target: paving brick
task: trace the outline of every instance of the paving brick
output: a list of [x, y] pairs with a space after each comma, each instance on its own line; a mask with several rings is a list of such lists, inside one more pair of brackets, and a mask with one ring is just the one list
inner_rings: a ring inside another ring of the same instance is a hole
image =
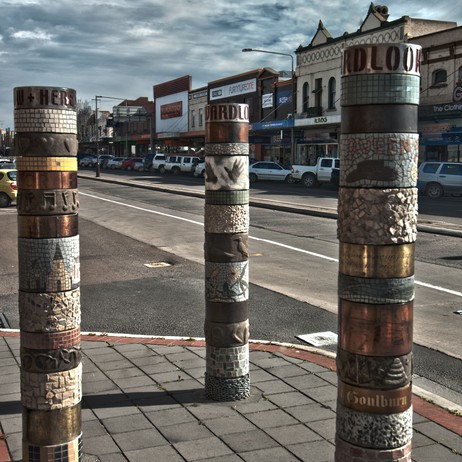
[[118, 378], [112, 379], [118, 387], [125, 390], [132, 388], [137, 388], [141, 386], [148, 386], [153, 384], [153, 380], [148, 376], [143, 375], [133, 377], [125, 378]]
[[93, 420], [86, 422], [82, 422], [82, 427], [83, 435], [88, 435], [92, 437], [102, 436], [108, 434], [105, 428], [101, 423], [99, 420]]
[[214, 434], [219, 436], [232, 434], [244, 431], [250, 431], [255, 430], [258, 428], [241, 415], [231, 415], [233, 416], [228, 416], [214, 419], [210, 419], [203, 421], [203, 424], [209, 428]]
[[231, 449], [237, 453], [240, 453], [262, 449], [278, 447], [278, 443], [261, 430], [255, 430], [246, 432], [236, 433], [229, 435], [225, 435], [221, 438]]
[[320, 435], [325, 439], [331, 441], [335, 441], [336, 425], [336, 419], [334, 418], [325, 420], [307, 421], [307, 426], [315, 432]]
[[270, 374], [264, 370], [259, 368], [257, 368], [250, 373], [250, 376], [251, 384], [256, 384], [260, 382], [267, 381], [274, 381], [274, 376]]
[[275, 409], [277, 410], [272, 410], [250, 414], [247, 414], [246, 417], [247, 418], [258, 427], [264, 429], [274, 427], [281, 427], [287, 425], [293, 425], [299, 423], [294, 418], [280, 409]]
[[299, 461], [299, 459], [297, 458], [284, 448], [279, 447], [277, 448], [265, 449], [243, 453], [242, 455], [243, 459], [247, 462], [286, 462]]
[[156, 428], [149, 428], [147, 429], [116, 434], [113, 437], [118, 446], [124, 451], [129, 451], [138, 449], [142, 449], [159, 446], [163, 446], [168, 444], [168, 442]]
[[114, 453], [97, 456], [101, 462], [126, 462], [127, 460], [125, 456], [120, 452], [116, 453]]
[[191, 379], [165, 383], [161, 385], [169, 392], [187, 391], [191, 391], [200, 388], [201, 391], [203, 391], [203, 388], [200, 383], [196, 380], [191, 378]]
[[83, 444], [83, 452], [87, 454], [91, 454], [99, 456], [105, 454], [117, 453], [119, 450], [118, 446], [114, 443], [113, 439], [108, 435], [101, 435], [103, 436], [89, 437], [84, 436], [82, 440]]
[[220, 418], [233, 416], [237, 414], [237, 413], [232, 403], [209, 403], [202, 404], [188, 405], [186, 409], [198, 419], [201, 420], [216, 419]]
[[237, 402], [234, 405], [236, 409], [239, 413], [245, 414], [257, 412], [274, 409], [278, 407], [266, 398], [262, 398], [262, 399], [255, 403]]
[[259, 358], [255, 359], [250, 353], [250, 362], [255, 365], [259, 367], [269, 371], [271, 373], [271, 369], [279, 367], [288, 365], [288, 363], [285, 359], [278, 357], [273, 356], [259, 359]]
[[133, 367], [132, 363], [125, 359], [121, 359], [117, 360], [114, 360], [98, 362], [96, 363], [101, 370], [105, 372], [106, 371], [121, 369], [125, 369]]
[[105, 419], [115, 417], [124, 416], [128, 415], [141, 414], [141, 412], [131, 401], [127, 400], [116, 403], [111, 406], [106, 406], [99, 408], [93, 408], [94, 412], [99, 419]]
[[173, 408], [146, 413], [147, 418], [157, 427], [160, 428], [167, 426], [175, 425], [183, 423], [193, 422], [198, 423], [197, 419], [184, 407], [177, 407]]
[[331, 462], [334, 460], [335, 446], [327, 441], [316, 441], [312, 442], [290, 445], [286, 448], [293, 453], [303, 461], [310, 462]]
[[287, 446], [293, 444], [303, 443], [322, 440], [322, 437], [311, 430], [306, 426], [302, 424], [295, 424], [297, 425], [292, 425], [275, 428], [268, 428], [264, 430], [282, 446]]
[[174, 446], [187, 461], [201, 460], [219, 457], [233, 453], [218, 437], [214, 437], [176, 443]]
[[308, 393], [312, 389], [317, 387], [324, 386], [330, 384], [322, 378], [314, 374], [305, 372], [304, 370], [305, 374], [295, 377], [289, 377], [284, 379], [284, 381], [293, 387], [299, 390], [307, 391]]
[[159, 393], [157, 396], [150, 398], [132, 399], [133, 403], [138, 406], [141, 411], [145, 413], [181, 407], [173, 398], [165, 393]]
[[87, 372], [83, 375], [82, 382], [84, 384], [93, 382], [102, 381], [108, 380], [108, 377], [102, 372], [98, 369], [93, 370], [95, 371], [84, 371]]
[[305, 423], [309, 423], [327, 419], [335, 419], [336, 415], [334, 411], [319, 404], [314, 403], [312, 404], [306, 405], [287, 408], [285, 410], [294, 417], [298, 420]]
[[305, 395], [297, 391], [293, 391], [289, 393], [272, 394], [268, 395], [268, 399], [275, 404], [280, 407], [288, 408], [294, 406], [299, 406], [313, 403], [313, 401]]
[[83, 395], [89, 395], [102, 392], [106, 392], [112, 390], [119, 390], [116, 384], [111, 381], [106, 379], [107, 380], [102, 380], [94, 382], [82, 382]]
[[451, 462], [461, 462], [462, 458], [462, 454], [455, 454], [452, 450], [445, 447], [439, 444], [434, 444], [434, 445], [416, 448], [412, 450], [412, 460], [415, 462], [434, 462], [438, 461]]
[[213, 436], [209, 429], [203, 425], [202, 425], [197, 421], [192, 422], [182, 423], [179, 424], [161, 427], [161, 431], [163, 435], [171, 444], [175, 444], [180, 442], [208, 438]]
[[260, 390], [266, 395], [278, 393], [284, 393], [294, 391], [294, 388], [285, 383], [280, 380], [274, 380], [268, 381], [260, 382], [254, 385], [254, 386]]
[[160, 447], [149, 448], [130, 451], [125, 452], [125, 456], [128, 458], [129, 462], [149, 462], [153, 461], [158, 462], [184, 462], [184, 459], [178, 453], [175, 449], [170, 446], [158, 446]]
[[301, 375], [305, 376], [307, 375], [307, 371], [294, 364], [287, 364], [289, 365], [278, 366], [280, 367], [275, 367], [271, 369], [271, 374], [279, 378], [283, 378], [300, 376]]
[[337, 397], [337, 387], [333, 385], [321, 386], [323, 387], [312, 388], [306, 391], [307, 395], [309, 395], [313, 400], [324, 403], [332, 401], [336, 401]]
[[130, 358], [131, 363], [136, 366], [139, 367], [144, 366], [148, 366], [161, 364], [165, 362], [165, 358], [162, 356], [153, 353], [150, 355], [145, 355], [141, 357], [138, 357]]
[[140, 369], [135, 367], [130, 367], [132, 368], [119, 369], [107, 371], [104, 372], [107, 376], [107, 377], [113, 380], [115, 379], [126, 378], [141, 376], [145, 375], [145, 373], [141, 370]]
[[192, 378], [184, 372], [180, 370], [174, 370], [176, 371], [171, 371], [160, 373], [155, 373], [150, 375], [150, 378], [156, 382], [160, 384], [177, 381], [186, 380]]
[[140, 414], [135, 414], [126, 416], [109, 418], [102, 420], [103, 425], [107, 428], [108, 432], [112, 434], [121, 433], [129, 431], [139, 430], [149, 428], [151, 428], [152, 424], [144, 415]]
[[439, 442], [445, 442], [460, 438], [459, 436], [443, 427], [442, 426], [430, 421], [422, 422], [423, 423], [414, 424], [414, 429], [425, 435], [429, 436], [433, 439]]

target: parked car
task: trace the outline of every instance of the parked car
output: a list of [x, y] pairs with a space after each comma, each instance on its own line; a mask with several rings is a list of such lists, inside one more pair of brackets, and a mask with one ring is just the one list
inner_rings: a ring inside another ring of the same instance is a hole
[[205, 177], [205, 161], [197, 164], [196, 165], [196, 166], [193, 173], [195, 177]]
[[99, 156], [99, 161], [101, 169], [102, 168], [107, 168], [108, 161], [113, 158], [115, 157], [112, 155], [111, 155], [104, 154]]
[[448, 162], [426, 161], [421, 164], [418, 171], [418, 181], [417, 185], [419, 191], [432, 198], [438, 198], [446, 194], [462, 194], [462, 163], [456, 162]]
[[258, 180], [266, 180], [285, 181], [289, 183], [294, 183], [294, 180], [292, 176], [292, 172], [290, 169], [286, 169], [278, 163], [269, 161], [258, 161], [249, 166], [249, 180], [252, 184]]
[[107, 168], [110, 169], [120, 169], [123, 161], [126, 159], [122, 157], [116, 157], [109, 159], [107, 162]]
[[[177, 156], [168, 156], [165, 163], [164, 170], [165, 172], [169, 172], [175, 175], [177, 175], [182, 172], [185, 173], [190, 173], [194, 172], [195, 166], [203, 160], [199, 157], [191, 156], [183, 156], [179, 155]], [[158, 170], [163, 173], [161, 169]]]
[[96, 166], [97, 161], [97, 157], [93, 155], [86, 155], [86, 156], [81, 158], [78, 162], [80, 167], [92, 167]]
[[331, 173], [333, 168], [339, 168], [339, 158], [322, 157], [317, 160], [316, 165], [292, 165], [293, 178], [298, 181], [301, 181], [306, 187], [310, 188], [323, 183], [329, 183], [331, 180]]
[[166, 155], [163, 153], [158, 153], [156, 154], [148, 154], [144, 159], [144, 165], [143, 170], [146, 171], [159, 171], [161, 167], [163, 167], [165, 163], [166, 159]]
[[0, 207], [5, 207], [9, 206], [12, 202], [16, 200], [17, 196], [17, 185], [16, 180], [17, 170], [13, 169], [0, 169]]
[[143, 169], [143, 159], [141, 158], [126, 158], [128, 159], [124, 159], [121, 165], [121, 169], [130, 171], [131, 170], [142, 171]]
[[338, 188], [339, 186], [340, 173], [340, 169], [336, 167], [333, 167], [331, 173], [330, 183]]

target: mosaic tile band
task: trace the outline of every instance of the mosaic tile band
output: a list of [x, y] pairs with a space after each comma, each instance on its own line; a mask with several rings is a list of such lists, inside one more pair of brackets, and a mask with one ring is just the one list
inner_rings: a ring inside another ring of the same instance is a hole
[[346, 106], [341, 108], [341, 126], [342, 134], [367, 133], [418, 133], [417, 121], [418, 105], [364, 105], [362, 106]]
[[233, 234], [238, 233], [248, 233], [249, 227], [249, 205], [217, 205], [205, 204], [204, 215], [204, 224], [205, 232], [218, 234], [227, 233]]
[[81, 364], [75, 368], [67, 371], [50, 373], [32, 373], [21, 369], [21, 401], [22, 405], [30, 409], [47, 410], [51, 411], [74, 406], [82, 400], [82, 366]]
[[223, 142], [219, 143], [207, 143], [205, 146], [205, 156], [249, 156], [249, 146], [248, 142], [240, 143], [236, 143]]
[[49, 373], [67, 371], [75, 368], [80, 364], [82, 355], [80, 346], [55, 350], [32, 350], [25, 348], [21, 348], [21, 366], [24, 371], [39, 373]]
[[21, 156], [56, 156], [60, 157], [71, 156], [76, 156], [78, 151], [78, 141], [76, 135], [72, 134], [61, 134], [35, 133], [17, 133], [15, 137], [15, 148]]
[[365, 134], [343, 135], [339, 145], [342, 153], [342, 167], [340, 171], [340, 186], [357, 187], [366, 187], [401, 188], [416, 187], [417, 181], [419, 134], [409, 134], [389, 133], [387, 134]]
[[248, 173], [249, 165], [249, 160], [248, 156], [222, 156], [218, 157], [205, 157], [205, 187], [206, 191], [223, 191], [232, 190], [236, 191], [244, 190], [248, 190], [249, 186], [249, 177]]
[[414, 275], [415, 249], [415, 244], [387, 245], [373, 245], [355, 244], [340, 242], [339, 257], [339, 270], [342, 274], [354, 277], [375, 278], [406, 278]]
[[215, 347], [210, 345], [206, 345], [206, 367], [207, 375], [211, 377], [226, 378], [236, 378], [246, 376], [249, 372], [249, 348], [248, 343], [244, 345], [232, 347]]
[[249, 308], [247, 300], [239, 303], [216, 303], [206, 300], [206, 320], [214, 322], [225, 323], [236, 323], [246, 321], [249, 317]]
[[225, 263], [247, 261], [249, 257], [248, 240], [248, 233], [239, 233], [231, 234], [227, 233], [221, 234], [215, 234], [205, 233], [204, 254], [205, 260], [210, 262]]
[[78, 234], [78, 214], [72, 214], [70, 215], [38, 216], [32, 216], [18, 215], [18, 236], [21, 238], [45, 239], [73, 237]]
[[359, 387], [347, 384], [340, 380], [338, 383], [338, 402], [343, 406], [353, 410], [375, 414], [394, 414], [403, 412], [410, 408], [412, 397], [412, 387], [410, 383], [403, 387], [385, 390], [371, 389], [363, 387]]
[[348, 443], [371, 449], [386, 449], [399, 448], [408, 444], [412, 438], [412, 407], [401, 413], [382, 415], [372, 414], [351, 410], [337, 403], [337, 420], [336, 424], [337, 432], [337, 436]]
[[80, 280], [79, 243], [79, 236], [74, 236], [69, 238], [47, 239], [32, 239], [18, 238], [19, 282], [19, 287], [21, 291], [42, 292], [62, 292], [79, 288]]
[[357, 303], [340, 300], [339, 305], [339, 337], [338, 344], [340, 348], [352, 353], [370, 356], [401, 356], [412, 352], [413, 303], [378, 305]]
[[62, 87], [37, 86], [14, 87], [14, 106], [15, 110], [18, 110], [34, 108], [46, 108], [76, 111], [77, 104], [76, 93], [74, 89]]
[[383, 304], [404, 303], [414, 299], [415, 294], [414, 277], [402, 278], [385, 278], [381, 279], [375, 278], [363, 278], [347, 276], [339, 273], [338, 284], [338, 292], [339, 298], [350, 301], [361, 303]]
[[358, 75], [346, 76], [341, 79], [341, 106], [380, 104], [419, 104], [420, 94], [420, 77], [416, 75], [396, 74], [369, 74], [365, 75]]
[[371, 461], [394, 462], [411, 462], [411, 457], [412, 441], [401, 447], [393, 449], [382, 449], [384, 450], [362, 448], [348, 443], [339, 438], [337, 438], [335, 442], [335, 462], [357, 461], [360, 462]]
[[54, 109], [50, 109], [29, 109], [15, 110], [14, 115], [14, 124], [16, 132], [20, 133], [24, 132], [45, 133], [54, 133], [77, 134], [77, 127], [76, 114], [74, 110]]
[[62, 189], [58, 190], [18, 190], [17, 207], [19, 215], [60, 215], [78, 212], [80, 206], [77, 189]]
[[224, 302], [228, 303], [235, 302], [241, 302], [249, 299], [249, 281], [248, 262], [219, 263], [205, 261], [205, 296], [206, 300], [214, 302]]
[[[17, 171], [17, 179], [18, 189], [24, 190], [33, 189], [49, 190], [58, 189], [77, 189], [77, 171], [70, 172], [64, 171]], [[24, 159], [25, 164], [28, 159]]]
[[53, 350], [74, 348], [80, 346], [80, 340], [81, 336], [80, 326], [71, 330], [55, 332], [45, 332], [41, 333], [21, 331], [21, 347], [23, 348], [39, 350]]
[[82, 462], [82, 436], [80, 435], [76, 439], [60, 445], [42, 446], [31, 445], [26, 441], [23, 442], [23, 462]]
[[204, 326], [204, 331], [207, 344], [213, 347], [225, 348], [241, 346], [247, 344], [249, 340], [249, 322], [248, 320], [236, 323], [219, 323], [206, 320]]
[[228, 143], [248, 143], [249, 130], [249, 126], [248, 122], [221, 122], [219, 123], [206, 123], [206, 140], [210, 143], [219, 143], [225, 141]]
[[402, 356], [390, 357], [367, 356], [351, 353], [338, 347], [336, 361], [338, 376], [343, 382], [372, 389], [387, 389], [401, 387], [409, 384], [412, 378], [413, 358], [412, 352]]
[[68, 172], [76, 172], [78, 167], [77, 164], [77, 159], [74, 157], [18, 157], [16, 161], [16, 166], [19, 171], [35, 171]]
[[356, 244], [382, 245], [411, 243], [415, 242], [417, 234], [417, 201], [418, 197], [417, 188], [390, 189], [340, 188], [338, 203], [338, 237], [340, 241]]
[[40, 445], [44, 446], [59, 445], [75, 439], [82, 433], [81, 410], [81, 402], [74, 406], [52, 411], [48, 411], [23, 408], [23, 440], [27, 441], [30, 445]]
[[248, 188], [244, 190], [205, 190], [205, 203], [216, 205], [243, 205], [249, 203], [249, 193]]
[[[69, 331], [79, 328], [81, 320], [80, 295], [80, 289], [76, 289], [68, 292], [46, 293], [31, 293], [19, 291], [18, 302], [19, 310], [20, 330], [32, 333], [49, 333]], [[22, 345], [26, 347], [27, 337], [23, 335]], [[71, 347], [75, 344], [71, 342]]]
[[205, 373], [205, 394], [207, 398], [220, 402], [236, 401], [248, 398], [250, 395], [250, 378], [249, 373], [242, 377], [233, 378], [229, 379], [225, 378], [215, 377]]

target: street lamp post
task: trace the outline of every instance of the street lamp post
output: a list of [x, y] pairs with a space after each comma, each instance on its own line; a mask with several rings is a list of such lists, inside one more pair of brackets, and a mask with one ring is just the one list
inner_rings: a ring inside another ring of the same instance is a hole
[[241, 52], [256, 52], [272, 54], [278, 55], [287, 56], [291, 58], [291, 75], [292, 97], [292, 115], [291, 138], [291, 160], [290, 158], [291, 163], [295, 163], [295, 144], [294, 127], [294, 123], [296, 108], [295, 80], [294, 77], [294, 60], [292, 54], [267, 50], [256, 49], [250, 48], [243, 48]]

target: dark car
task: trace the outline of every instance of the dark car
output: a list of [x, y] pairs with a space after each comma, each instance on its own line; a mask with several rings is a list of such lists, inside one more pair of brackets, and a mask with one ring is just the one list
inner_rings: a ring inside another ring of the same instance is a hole
[[340, 172], [339, 168], [337, 168], [333, 167], [331, 173], [330, 183], [335, 186], [338, 187], [339, 187], [339, 178]]

